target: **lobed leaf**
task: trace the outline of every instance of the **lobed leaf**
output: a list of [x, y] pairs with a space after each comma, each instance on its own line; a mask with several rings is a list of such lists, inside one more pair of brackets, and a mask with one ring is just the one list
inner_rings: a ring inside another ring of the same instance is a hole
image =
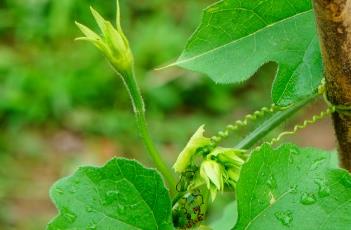
[[205, 8], [201, 24], [189, 40], [183, 53], [174, 64], [192, 70], [207, 74], [215, 81], [221, 83], [237, 83], [248, 79], [264, 64], [268, 62], [278, 62], [279, 68], [272, 89], [272, 98], [275, 104], [282, 106], [287, 106], [315, 93], [322, 78], [322, 64], [313, 11], [310, 0], [224, 0]]
[[50, 191], [50, 195], [60, 213], [48, 224], [47, 229], [73, 229], [77, 230], [114, 229], [173, 229], [171, 213], [171, 202], [168, 191], [164, 186], [162, 179], [158, 172], [152, 169], [147, 169], [134, 160], [120, 159], [115, 158], [110, 161], [104, 166], [100, 168], [96, 167], [82, 167], [72, 176], [60, 180], [54, 184]]

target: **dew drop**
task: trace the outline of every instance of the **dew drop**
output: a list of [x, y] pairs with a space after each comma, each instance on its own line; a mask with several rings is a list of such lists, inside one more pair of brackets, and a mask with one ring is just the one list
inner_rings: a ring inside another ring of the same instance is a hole
[[64, 194], [64, 190], [61, 188], [56, 188], [55, 191], [59, 194], [61, 195]]
[[86, 206], [86, 211], [89, 212], [94, 212], [95, 211], [93, 207], [89, 206]]
[[320, 180], [319, 178], [314, 180], [315, 184], [319, 185], [318, 186], [318, 193], [319, 197], [324, 198], [322, 197], [326, 197], [330, 195], [330, 189], [328, 185], [327, 185], [325, 180], [321, 179]]
[[293, 220], [293, 213], [289, 210], [285, 211], [279, 211], [274, 214], [277, 219], [278, 221], [279, 219], [279, 222], [285, 226], [289, 226]]
[[315, 203], [316, 202], [316, 198], [314, 194], [312, 193], [308, 193], [304, 192], [301, 197], [300, 199], [300, 203], [304, 205], [311, 205]]
[[64, 209], [62, 213], [63, 217], [70, 223], [72, 223], [76, 220], [77, 216], [72, 212], [71, 213], [68, 209]]
[[119, 196], [119, 191], [113, 190], [109, 190], [111, 191], [107, 191], [105, 194], [105, 197], [103, 198], [105, 198], [103, 202], [104, 205], [106, 205], [110, 204], [115, 201], [118, 200]]
[[97, 227], [96, 223], [92, 223], [88, 226], [88, 230], [93, 230], [97, 229]]

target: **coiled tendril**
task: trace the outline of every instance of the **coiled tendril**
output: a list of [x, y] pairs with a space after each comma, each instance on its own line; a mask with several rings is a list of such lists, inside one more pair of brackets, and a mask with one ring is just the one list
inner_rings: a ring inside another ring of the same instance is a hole
[[211, 137], [212, 144], [211, 147], [213, 148], [217, 146], [224, 138], [228, 137], [230, 133], [236, 131], [241, 128], [246, 126], [251, 122], [255, 121], [269, 113], [273, 113], [279, 109], [280, 111], [282, 108], [274, 104], [273, 104], [269, 107], [264, 107], [259, 110], [258, 110], [251, 114], [246, 115], [243, 120], [237, 120], [234, 124], [230, 124], [226, 126], [226, 128], [222, 131], [220, 131], [215, 135]]
[[[313, 116], [312, 117], [312, 118], [308, 120], [305, 120], [303, 123], [295, 125], [293, 129], [289, 131], [285, 131], [281, 133], [270, 141], [264, 143], [271, 146], [275, 144], [280, 141], [283, 137], [296, 134], [298, 131], [303, 129], [310, 125], [314, 124], [319, 121], [330, 115], [335, 112], [336, 109], [335, 106], [329, 106], [325, 111], [319, 112], [321, 113]], [[255, 149], [256, 151], [260, 149], [262, 145], [260, 146], [259, 146]]]

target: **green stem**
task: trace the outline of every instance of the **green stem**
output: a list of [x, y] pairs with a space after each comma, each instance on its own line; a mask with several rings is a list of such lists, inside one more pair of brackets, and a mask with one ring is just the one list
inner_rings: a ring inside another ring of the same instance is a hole
[[[136, 120], [136, 121], [140, 136], [142, 137], [143, 141], [149, 155], [152, 159], [157, 168], [161, 173], [164, 177], [168, 184], [171, 194], [175, 194], [176, 183], [171, 171], [162, 158], [155, 145], [151, 137], [147, 124], [145, 114], [145, 107], [143, 99], [139, 88], [136, 81], [134, 71], [132, 68], [131, 70], [124, 72], [121, 77], [130, 95]], [[118, 71], [115, 72], [120, 75]]]
[[279, 111], [274, 114], [248, 135], [235, 146], [236, 149], [248, 149], [255, 145], [258, 141], [265, 137], [268, 133], [285, 121], [294, 114], [307, 104], [311, 102], [316, 97], [315, 95], [305, 99], [298, 103], [284, 110], [280, 111]]

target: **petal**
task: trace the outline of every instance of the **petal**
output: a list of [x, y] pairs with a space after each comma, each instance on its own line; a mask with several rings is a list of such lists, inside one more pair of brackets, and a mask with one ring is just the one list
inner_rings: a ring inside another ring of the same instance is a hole
[[105, 25], [106, 20], [92, 7], [90, 7], [91, 12], [102, 33], [105, 35], [106, 31], [106, 23]]
[[231, 167], [233, 168], [229, 168], [227, 171], [227, 173], [229, 177], [232, 181], [238, 182], [240, 174], [240, 169], [235, 167]]
[[208, 189], [210, 189], [210, 184], [211, 186], [210, 180], [203, 166], [201, 164], [200, 170], [200, 174], [201, 178], [205, 181], [206, 184]]
[[101, 39], [101, 37], [91, 30], [91, 29], [84, 25], [79, 23], [80, 22], [75, 22], [75, 23], [77, 26], [81, 31], [87, 38], [96, 40]]
[[204, 173], [216, 187], [218, 190], [222, 190], [223, 188], [223, 181], [221, 167], [217, 162], [210, 160], [205, 160], [201, 165], [201, 169], [202, 169]]
[[111, 49], [113, 52], [115, 54], [119, 56], [125, 54], [128, 47], [126, 47], [123, 39], [118, 31], [114, 28], [110, 22], [105, 22], [106, 31], [105, 38], [106, 41], [111, 48]]
[[221, 163], [226, 164], [232, 164], [240, 166], [244, 164], [246, 162], [245, 161], [242, 156], [246, 151], [244, 150], [231, 148], [227, 148], [217, 147], [206, 157], [210, 160], [212, 156], [216, 156]]
[[92, 43], [94, 45], [108, 57], [111, 56], [110, 52], [108, 48], [104, 42], [103, 43], [101, 39], [94, 39], [87, 37], [79, 37], [74, 40], [79, 41], [88, 41]]
[[210, 144], [211, 142], [210, 138], [207, 138], [203, 136], [204, 130], [204, 125], [203, 125], [199, 127], [199, 128], [191, 138], [183, 150], [178, 157], [176, 162], [173, 167], [175, 171], [180, 173], [185, 171], [188, 166], [189, 166], [191, 159], [196, 152], [197, 149], [201, 147], [205, 147], [205, 146]]

